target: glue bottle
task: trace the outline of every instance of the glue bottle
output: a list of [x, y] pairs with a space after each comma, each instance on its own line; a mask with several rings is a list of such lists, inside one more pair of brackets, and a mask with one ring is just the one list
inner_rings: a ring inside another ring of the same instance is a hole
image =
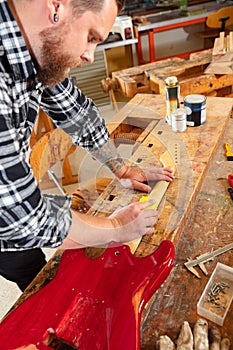
[[176, 76], [170, 76], [165, 79], [166, 102], [166, 120], [169, 125], [171, 125], [171, 122], [172, 112], [179, 108], [180, 88], [179, 82]]

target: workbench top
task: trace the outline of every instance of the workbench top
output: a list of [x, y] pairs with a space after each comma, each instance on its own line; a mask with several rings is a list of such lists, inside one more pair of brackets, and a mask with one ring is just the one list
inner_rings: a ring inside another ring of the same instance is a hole
[[[145, 235], [134, 254], [138, 256], [146, 256], [155, 250], [162, 240], [169, 239], [174, 243], [176, 249], [175, 264], [168, 278], [155, 295], [144, 315], [142, 325], [141, 349], [150, 350], [154, 349], [159, 336], [166, 334], [175, 340], [185, 319], [193, 327], [198, 317], [196, 310], [197, 303], [212, 271], [216, 265], [217, 260], [233, 267], [233, 255], [231, 250], [205, 265], [209, 274], [198, 279], [183, 266], [188, 256], [194, 258], [199, 255], [221, 247], [233, 241], [232, 228], [233, 218], [232, 203], [227, 190], [229, 186], [227, 182], [227, 176], [232, 170], [231, 162], [226, 160], [223, 144], [227, 142], [231, 143], [233, 132], [231, 114], [232, 114], [233, 98], [207, 97], [207, 118], [206, 123], [198, 127], [189, 127], [184, 133], [174, 133], [165, 121], [165, 97], [161, 95], [138, 94], [116, 115], [108, 126], [111, 137], [116, 141], [118, 134], [132, 134], [134, 130], [141, 130], [137, 140], [137, 145], [130, 160], [131, 164], [144, 165], [154, 162], [159, 162], [159, 155], [168, 150], [174, 158], [176, 165], [176, 178], [169, 186], [165, 196], [160, 205], [160, 215], [153, 235]], [[121, 190], [114, 187], [114, 180], [111, 185], [96, 202], [90, 212], [106, 217], [120, 202], [126, 205], [129, 200], [138, 200], [142, 194], [131, 190]], [[22, 302], [51, 279], [56, 271], [62, 252], [58, 251], [38, 277], [27, 289], [15, 306]], [[229, 336], [233, 345], [233, 330], [232, 326], [233, 308], [232, 304], [224, 324], [221, 328], [222, 335]]]
[[[232, 142], [233, 138], [233, 120], [231, 119], [222, 138], [216, 153], [211, 162], [202, 185], [198, 193], [195, 203], [191, 212], [185, 223], [184, 228], [180, 236], [179, 241], [176, 246], [175, 263], [172, 271], [167, 279], [156, 295], [145, 320], [142, 326], [142, 333], [141, 348], [145, 350], [152, 350], [160, 335], [168, 335], [174, 342], [177, 338], [183, 321], [188, 321], [193, 330], [195, 323], [200, 316], [197, 313], [197, 303], [217, 263], [220, 262], [233, 268], [233, 254], [232, 250], [220, 255], [212, 261], [205, 264], [208, 274], [206, 277], [197, 266], [196, 269], [202, 278], [197, 278], [184, 267], [184, 263], [188, 257], [194, 258], [200, 255], [217, 249], [233, 242], [233, 203], [228, 192], [229, 185], [227, 179], [228, 174], [232, 173], [233, 167], [233, 163], [226, 160], [223, 144], [226, 142]], [[218, 326], [223, 337], [229, 337], [231, 341], [231, 349], [233, 349], [233, 306], [232, 304], [222, 327]], [[210, 326], [215, 324], [208, 320]]]

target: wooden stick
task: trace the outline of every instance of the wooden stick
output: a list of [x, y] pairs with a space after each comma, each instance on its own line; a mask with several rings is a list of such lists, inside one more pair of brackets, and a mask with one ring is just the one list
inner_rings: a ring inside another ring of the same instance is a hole
[[230, 32], [229, 35], [229, 51], [233, 51], [233, 32]]

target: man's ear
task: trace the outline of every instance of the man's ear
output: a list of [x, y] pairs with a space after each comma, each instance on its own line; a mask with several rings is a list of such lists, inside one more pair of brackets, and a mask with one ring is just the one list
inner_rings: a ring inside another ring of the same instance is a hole
[[52, 24], [54, 24], [58, 22], [59, 20], [59, 9], [62, 2], [62, 0], [46, 0], [46, 5], [49, 15], [49, 19]]

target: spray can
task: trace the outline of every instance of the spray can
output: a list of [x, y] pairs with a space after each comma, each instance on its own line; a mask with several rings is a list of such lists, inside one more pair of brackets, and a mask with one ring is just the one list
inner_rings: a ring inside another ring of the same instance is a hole
[[171, 125], [171, 122], [172, 112], [178, 108], [179, 108], [180, 88], [179, 82], [176, 76], [170, 76], [165, 79], [166, 100], [166, 120], [169, 125]]

